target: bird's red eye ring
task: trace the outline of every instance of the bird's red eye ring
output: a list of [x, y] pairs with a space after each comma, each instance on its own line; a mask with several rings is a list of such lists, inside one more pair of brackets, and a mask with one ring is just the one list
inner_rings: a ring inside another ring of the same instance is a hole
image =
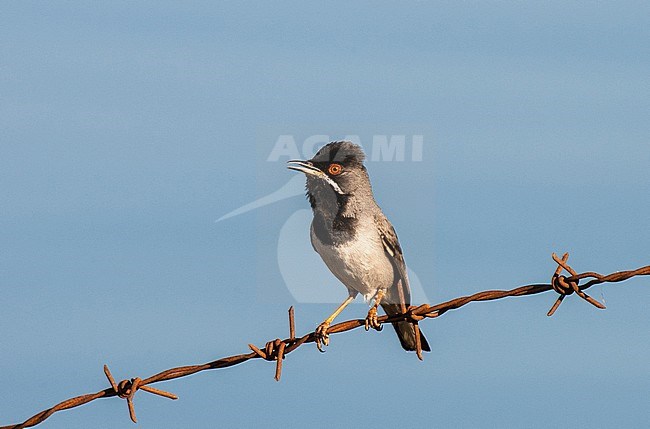
[[329, 174], [333, 175], [334, 176], [341, 174], [343, 170], [343, 167], [339, 164], [333, 163], [335, 164], [331, 164], [328, 169]]

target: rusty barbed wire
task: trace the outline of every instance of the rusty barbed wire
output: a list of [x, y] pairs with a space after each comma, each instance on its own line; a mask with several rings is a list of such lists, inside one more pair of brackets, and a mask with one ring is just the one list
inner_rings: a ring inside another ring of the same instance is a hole
[[[137, 422], [133, 400], [135, 393], [140, 390], [174, 400], [178, 399], [177, 395], [148, 386], [152, 384], [188, 376], [202, 371], [229, 367], [257, 358], [276, 362], [275, 380], [280, 381], [284, 357], [304, 344], [318, 341], [314, 331], [296, 339], [295, 328], [294, 310], [292, 306], [289, 310], [289, 337], [283, 340], [278, 338], [267, 342], [263, 348], [248, 344], [251, 353], [229, 356], [203, 364], [178, 367], [166, 370], [144, 379], [136, 377], [116, 383], [107, 365], [103, 367], [110, 387], [93, 394], [82, 395], [63, 401], [48, 409], [36, 414], [22, 423], [0, 427], [0, 429], [19, 429], [36, 426], [56, 412], [77, 407], [98, 399], [116, 396], [126, 400], [130, 417], [133, 422]], [[607, 275], [592, 272], [576, 273], [568, 263], [568, 252], [561, 259], [553, 252], [552, 257], [557, 266], [549, 284], [531, 284], [508, 290], [487, 290], [434, 305], [424, 304], [403, 309], [403, 313], [389, 317], [385, 315], [378, 318], [380, 323], [386, 323], [405, 320], [414, 324], [416, 335], [416, 355], [422, 361], [422, 353], [418, 323], [426, 318], [435, 318], [473, 302], [488, 301], [511, 297], [533, 295], [553, 290], [559, 294], [546, 316], [552, 316], [561, 304], [565, 297], [574, 293], [597, 308], [604, 309], [604, 305], [583, 292], [596, 284], [621, 282], [636, 276], [650, 276], [650, 265], [633, 270], [615, 272]], [[326, 333], [331, 334], [345, 332], [364, 326], [365, 319], [354, 319], [331, 325]], [[578, 285], [582, 279], [591, 279], [582, 285]], [[562, 276], [562, 271], [566, 271], [570, 276]]]

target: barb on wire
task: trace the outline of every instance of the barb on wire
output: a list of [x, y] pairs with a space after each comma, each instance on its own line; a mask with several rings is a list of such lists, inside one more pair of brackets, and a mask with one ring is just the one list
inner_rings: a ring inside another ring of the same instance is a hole
[[[282, 340], [278, 338], [270, 341], [262, 348], [249, 344], [250, 353], [225, 357], [205, 364], [178, 367], [163, 371], [145, 379], [137, 378], [116, 382], [106, 365], [103, 370], [109, 382], [110, 387], [93, 394], [78, 396], [62, 402], [33, 416], [22, 423], [0, 427], [0, 429], [20, 429], [38, 425], [56, 412], [80, 406], [97, 399], [117, 396], [126, 400], [131, 420], [135, 423], [136, 419], [133, 401], [135, 393], [140, 390], [171, 399], [178, 399], [174, 394], [148, 386], [152, 384], [188, 376], [202, 371], [229, 367], [257, 358], [276, 362], [275, 381], [281, 380], [282, 363], [286, 356], [304, 344], [317, 341], [316, 332], [311, 332], [296, 339], [295, 330], [294, 310], [292, 306], [289, 310], [289, 338]], [[537, 294], [553, 290], [559, 294], [547, 315], [552, 317], [566, 296], [576, 293], [580, 298], [601, 309], [606, 307], [585, 293], [586, 289], [598, 284], [620, 282], [636, 276], [650, 276], [650, 265], [633, 270], [615, 272], [608, 275], [602, 275], [595, 272], [585, 272], [579, 274], [568, 265], [568, 252], [561, 259], [554, 253], [551, 257], [558, 264], [549, 284], [532, 284], [509, 290], [487, 290], [434, 305], [424, 304], [417, 306], [403, 307], [401, 313], [390, 317], [385, 315], [378, 318], [379, 323], [407, 321], [413, 324], [415, 329], [417, 357], [422, 360], [421, 338], [418, 323], [426, 318], [438, 318], [448, 311], [462, 307], [470, 303]], [[330, 326], [326, 333], [331, 334], [349, 331], [364, 326], [364, 319], [353, 319]], [[590, 279], [584, 284], [579, 286], [580, 280]], [[564, 269], [570, 276], [561, 275]]]
[[134, 406], [132, 400], [137, 390], [140, 389], [148, 392], [154, 394], [175, 400], [179, 398], [175, 395], [168, 392], [150, 387], [151, 386], [142, 385], [142, 380], [137, 377], [130, 380], [124, 380], [119, 383], [116, 383], [107, 365], [104, 365], [104, 372], [115, 394], [116, 395], [121, 398], [126, 399], [131, 420], [135, 423], [137, 423]]

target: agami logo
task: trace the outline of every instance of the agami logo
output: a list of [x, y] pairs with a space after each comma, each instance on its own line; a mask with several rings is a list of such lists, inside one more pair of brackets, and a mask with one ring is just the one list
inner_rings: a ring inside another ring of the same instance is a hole
[[[277, 248], [277, 257], [278, 267], [287, 288], [296, 301], [300, 303], [326, 303], [339, 304], [345, 296], [344, 289], [337, 285], [340, 281], [334, 277], [311, 246], [309, 234], [312, 217], [310, 206], [305, 200], [305, 208], [296, 211], [286, 219], [279, 232]], [[363, 146], [358, 135], [347, 135], [342, 139], [332, 139], [326, 134], [313, 135], [300, 142], [292, 135], [285, 134], [278, 137], [268, 155], [266, 161], [277, 165], [278, 174], [287, 174], [287, 182], [276, 190], [221, 216], [216, 222], [221, 222], [287, 199], [296, 197], [305, 198], [305, 176], [292, 174], [285, 168], [284, 163], [291, 159], [311, 159], [318, 149], [333, 140], [347, 140]], [[421, 162], [423, 157], [423, 135], [374, 135], [369, 143], [367, 153], [369, 162]], [[413, 303], [429, 302], [416, 273], [408, 267], [408, 273]], [[317, 285], [304, 280], [309, 278], [322, 280]], [[405, 249], [405, 257], [408, 265], [408, 249]], [[399, 231], [399, 223], [394, 227]]]

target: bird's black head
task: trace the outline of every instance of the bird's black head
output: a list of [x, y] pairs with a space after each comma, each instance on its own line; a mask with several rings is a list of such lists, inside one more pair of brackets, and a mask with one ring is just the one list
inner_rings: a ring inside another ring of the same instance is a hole
[[320, 149], [311, 160], [312, 163], [330, 164], [337, 163], [349, 167], [355, 167], [362, 168], [365, 155], [361, 147], [349, 141], [337, 141], [328, 144]]
[[358, 194], [364, 194], [370, 191], [370, 182], [364, 165], [365, 155], [361, 147], [349, 141], [336, 141], [328, 144], [320, 149], [313, 158], [307, 161], [290, 160], [288, 168], [305, 173], [307, 177], [307, 189], [309, 194], [313, 196], [322, 193], [327, 190], [333, 190], [338, 196], [348, 196]]

